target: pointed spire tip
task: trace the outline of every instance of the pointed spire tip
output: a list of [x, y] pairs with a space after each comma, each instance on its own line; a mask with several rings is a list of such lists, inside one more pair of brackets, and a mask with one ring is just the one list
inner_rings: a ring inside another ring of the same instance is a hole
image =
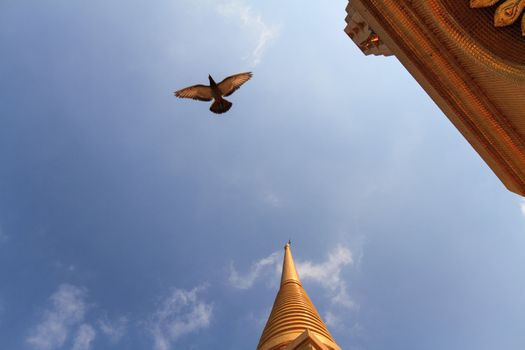
[[298, 275], [296, 269], [290, 247], [291, 243], [291, 239], [286, 244], [284, 248], [285, 252], [284, 254], [283, 267], [281, 279], [281, 285], [287, 282], [293, 281], [300, 284], [301, 283]]

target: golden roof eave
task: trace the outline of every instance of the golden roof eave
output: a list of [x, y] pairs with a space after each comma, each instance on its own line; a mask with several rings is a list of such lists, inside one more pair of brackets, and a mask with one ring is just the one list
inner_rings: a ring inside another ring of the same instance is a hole
[[[347, 11], [357, 12], [366, 23], [420, 84], [509, 190], [525, 196], [525, 69], [524, 58], [507, 50], [509, 39], [525, 46], [525, 39], [519, 34], [515, 35], [512, 28], [494, 28], [490, 22], [485, 24], [493, 31], [502, 29], [501, 46], [497, 41], [498, 32], [491, 32], [493, 41], [489, 43], [480, 43], [483, 38], [472, 34], [476, 27], [465, 28], [465, 24], [449, 14], [449, 9], [458, 7], [458, 1], [466, 1], [465, 6], [469, 7], [468, 0], [429, 0], [416, 2], [403, 0], [350, 0]], [[479, 9], [468, 9], [467, 15], [477, 16]], [[496, 49], [488, 49], [489, 44]]]

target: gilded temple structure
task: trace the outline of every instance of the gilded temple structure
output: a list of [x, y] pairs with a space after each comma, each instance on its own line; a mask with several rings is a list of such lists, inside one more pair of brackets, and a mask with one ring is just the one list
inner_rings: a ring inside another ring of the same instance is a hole
[[257, 350], [341, 350], [331, 335], [312, 302], [303, 288], [296, 270], [289, 243], [285, 247], [283, 266], [280, 286], [270, 315], [257, 346]]
[[394, 55], [402, 63], [509, 190], [525, 196], [525, 0], [350, 0], [348, 4], [345, 31], [365, 55]]

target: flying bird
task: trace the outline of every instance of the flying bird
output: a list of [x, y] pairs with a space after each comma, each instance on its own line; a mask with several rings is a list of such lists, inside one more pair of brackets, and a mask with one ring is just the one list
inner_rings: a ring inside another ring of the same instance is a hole
[[245, 72], [229, 76], [217, 84], [209, 74], [209, 78], [210, 86], [200, 84], [191, 86], [174, 92], [174, 95], [180, 98], [190, 98], [195, 100], [206, 101], [215, 100], [210, 107], [210, 111], [219, 114], [226, 112], [231, 108], [232, 103], [222, 97], [229, 96], [238, 89], [253, 76], [251, 72]]

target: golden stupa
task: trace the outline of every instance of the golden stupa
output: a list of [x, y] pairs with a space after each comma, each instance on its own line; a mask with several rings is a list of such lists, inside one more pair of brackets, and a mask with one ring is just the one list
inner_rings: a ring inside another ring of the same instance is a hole
[[319, 314], [302, 286], [295, 267], [289, 243], [284, 246], [285, 250], [281, 282], [271, 313], [261, 336], [257, 350], [341, 350], [327, 329]]

